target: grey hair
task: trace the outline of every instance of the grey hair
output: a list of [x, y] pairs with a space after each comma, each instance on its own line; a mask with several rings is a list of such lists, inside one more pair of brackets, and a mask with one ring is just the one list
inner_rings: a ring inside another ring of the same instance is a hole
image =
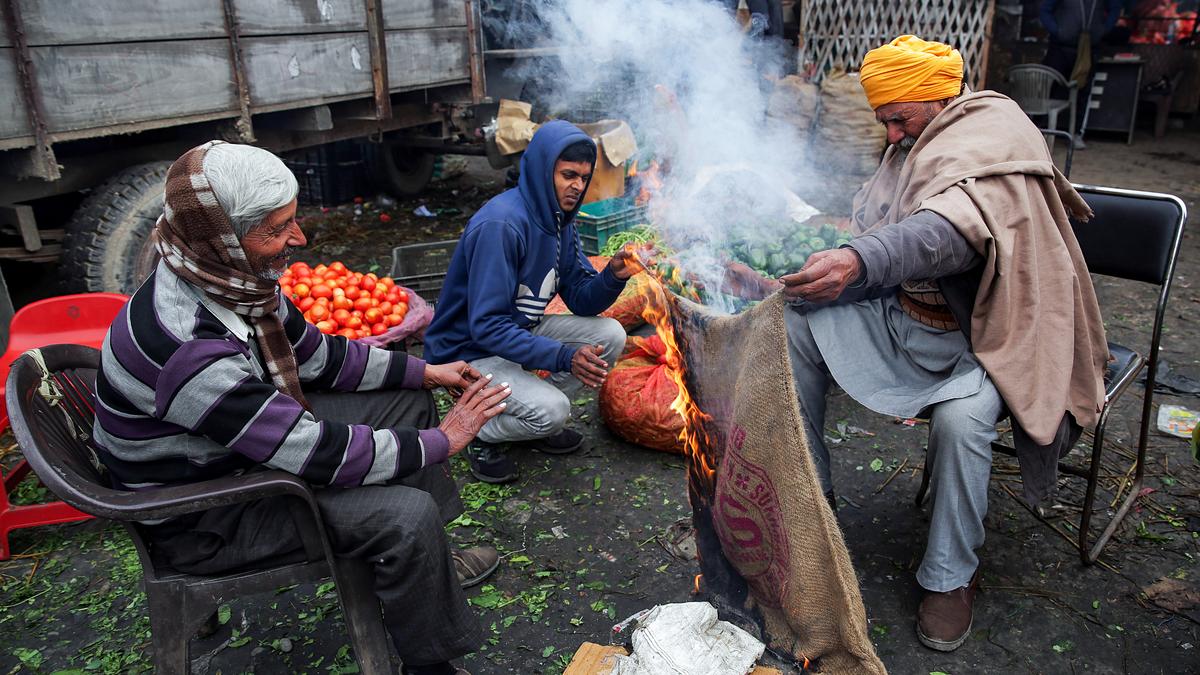
[[223, 143], [212, 146], [205, 155], [203, 171], [222, 209], [229, 217], [235, 236], [240, 240], [272, 212], [289, 204], [298, 194], [298, 184], [294, 175], [276, 155], [264, 149], [248, 145]]

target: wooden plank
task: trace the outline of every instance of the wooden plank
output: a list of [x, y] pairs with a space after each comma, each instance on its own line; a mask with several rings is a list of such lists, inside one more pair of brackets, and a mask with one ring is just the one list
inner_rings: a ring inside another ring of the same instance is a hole
[[[228, 44], [223, 38], [182, 42], [130, 43], [119, 45], [80, 45], [34, 48], [32, 52], [46, 110], [46, 123], [52, 133], [237, 109], [236, 93], [231, 82]], [[2, 84], [0, 91], [10, 90], [10, 86]]]
[[421, 31], [389, 31], [387, 35], [387, 46], [390, 90], [395, 91], [451, 81], [470, 80], [468, 35], [465, 29], [450, 28]]
[[[243, 35], [264, 36], [286, 34], [362, 31], [366, 29], [366, 13], [362, 0], [310, 0], [282, 3], [277, 0], [237, 0], [237, 12]], [[456, 1], [438, 0], [381, 0], [385, 26], [388, 30], [460, 26], [466, 26], [465, 7]]]
[[11, 48], [2, 48], [0, 52], [0, 138], [29, 135], [33, 134], [29, 121], [20, 87], [21, 87], [15, 64], [15, 51]]
[[253, 107], [259, 107], [294, 101], [330, 98], [354, 94], [368, 94], [371, 90], [370, 61], [366, 32], [355, 34], [329, 34], [276, 37], [246, 37], [241, 40]]
[[[220, 2], [197, 2], [193, 0], [19, 0], [29, 45], [34, 46], [219, 37], [224, 34]], [[8, 36], [1, 36], [0, 46], [10, 46]]]

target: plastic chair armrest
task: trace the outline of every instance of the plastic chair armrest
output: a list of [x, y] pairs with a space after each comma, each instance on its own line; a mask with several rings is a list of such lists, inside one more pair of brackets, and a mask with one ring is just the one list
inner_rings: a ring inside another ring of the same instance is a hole
[[253, 472], [193, 483], [134, 491], [107, 490], [81, 509], [103, 517], [119, 520], [158, 520], [275, 496], [290, 496], [302, 499], [316, 514], [316, 504], [311, 490], [307, 484], [292, 474], [281, 470]]

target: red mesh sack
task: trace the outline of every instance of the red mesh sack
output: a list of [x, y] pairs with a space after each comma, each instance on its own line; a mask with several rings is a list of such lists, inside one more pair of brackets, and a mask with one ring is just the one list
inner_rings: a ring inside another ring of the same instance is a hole
[[628, 339], [625, 352], [617, 362], [600, 390], [599, 407], [601, 417], [612, 431], [627, 441], [665, 452], [684, 453], [684, 448], [680, 436], [684, 425], [682, 417], [670, 408], [678, 394], [678, 387], [668, 374], [664, 343], [657, 335], [644, 338], [634, 336]]

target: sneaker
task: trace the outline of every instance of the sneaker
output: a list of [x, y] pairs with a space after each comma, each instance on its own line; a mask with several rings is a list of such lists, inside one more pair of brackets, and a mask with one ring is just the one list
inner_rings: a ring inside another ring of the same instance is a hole
[[917, 631], [920, 642], [927, 647], [938, 651], [947, 652], [954, 651], [966, 640], [972, 627], [973, 603], [979, 585], [979, 571], [977, 570], [967, 585], [947, 592], [938, 592], [926, 591], [919, 607], [917, 619]]
[[514, 481], [519, 476], [519, 472], [514, 462], [508, 458], [500, 447], [492, 444], [476, 443], [468, 448], [467, 452], [472, 474], [475, 478], [483, 482], [496, 484]]
[[492, 574], [499, 566], [499, 555], [495, 548], [484, 546], [479, 546], [463, 550], [453, 549], [451, 553], [460, 586], [466, 588], [476, 585]]
[[557, 455], [568, 454], [577, 451], [583, 444], [583, 435], [573, 429], [565, 428], [553, 436], [535, 441], [533, 445], [535, 449], [544, 453]]

